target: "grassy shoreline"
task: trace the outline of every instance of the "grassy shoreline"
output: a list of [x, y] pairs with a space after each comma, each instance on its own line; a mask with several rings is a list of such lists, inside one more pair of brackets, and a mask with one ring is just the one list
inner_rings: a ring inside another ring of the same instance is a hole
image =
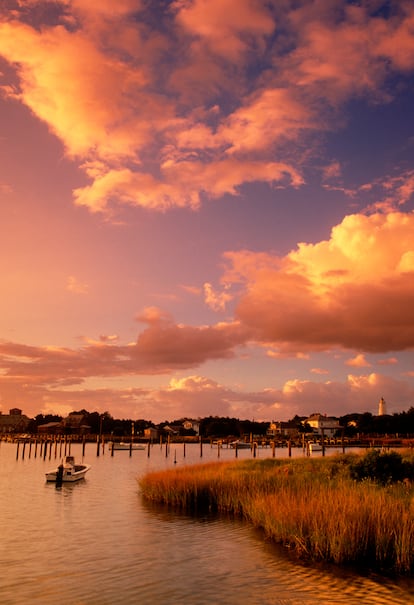
[[[414, 568], [414, 488], [410, 479], [380, 483], [371, 479], [355, 480], [355, 468], [361, 467], [361, 456], [348, 454], [322, 458], [309, 458], [286, 460], [272, 459], [209, 463], [150, 473], [138, 480], [144, 499], [191, 512], [210, 510], [240, 516], [264, 531], [266, 538], [290, 548], [300, 557], [316, 561], [325, 561], [343, 565], [350, 564], [386, 574], [412, 575]], [[408, 474], [414, 469], [413, 453], [407, 452], [401, 455]]]

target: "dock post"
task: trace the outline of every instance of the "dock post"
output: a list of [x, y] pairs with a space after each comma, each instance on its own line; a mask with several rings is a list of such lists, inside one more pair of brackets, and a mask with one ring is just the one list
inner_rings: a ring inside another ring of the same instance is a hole
[[203, 455], [203, 441], [201, 435], [200, 437], [200, 457], [204, 456]]
[[288, 443], [288, 457], [290, 458], [292, 454], [291, 449], [291, 441], [289, 438]]

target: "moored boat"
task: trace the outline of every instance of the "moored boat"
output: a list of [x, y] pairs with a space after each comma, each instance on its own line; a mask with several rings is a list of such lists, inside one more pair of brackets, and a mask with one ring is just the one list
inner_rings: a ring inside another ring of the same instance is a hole
[[146, 448], [145, 444], [139, 443], [135, 443], [119, 442], [115, 442], [109, 441], [107, 446], [111, 449], [118, 450], [142, 450], [146, 449]]
[[310, 442], [309, 445], [309, 449], [311, 453], [313, 452], [322, 451], [322, 445], [318, 443]]
[[74, 482], [84, 478], [86, 473], [90, 470], [91, 466], [87, 464], [75, 464], [74, 456], [66, 456], [64, 460], [56, 469], [46, 473], [46, 481], [59, 483], [66, 482]]
[[237, 440], [230, 443], [230, 447], [236, 449], [252, 449], [252, 444], [248, 442], [246, 442], [239, 440]]

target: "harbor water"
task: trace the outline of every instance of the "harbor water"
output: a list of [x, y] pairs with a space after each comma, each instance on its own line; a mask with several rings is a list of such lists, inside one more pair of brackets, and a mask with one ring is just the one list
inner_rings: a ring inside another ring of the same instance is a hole
[[[83, 481], [58, 487], [45, 481], [45, 473], [59, 464], [59, 453], [50, 452], [45, 458], [27, 449], [17, 457], [16, 444], [1, 442], [0, 447], [0, 604], [5, 605], [47, 604], [74, 605], [203, 605], [247, 603], [251, 605], [404, 605], [414, 602], [414, 581], [410, 579], [391, 580], [324, 565], [305, 565], [294, 560], [282, 549], [266, 542], [261, 533], [243, 522], [212, 516], [194, 517], [173, 512], [144, 502], [141, 498], [137, 479], [148, 471], [210, 461], [235, 459], [235, 450], [195, 445], [171, 445], [169, 450], [154, 444], [149, 451], [115, 451], [113, 457], [107, 449], [98, 456], [96, 444], [87, 444], [83, 460], [93, 466]], [[71, 452], [77, 462], [82, 461], [82, 445], [72, 445]], [[252, 457], [250, 450], [239, 450], [238, 459]], [[272, 456], [271, 450], [259, 449], [256, 457]], [[287, 449], [276, 450], [276, 457], [287, 457]], [[293, 456], [303, 455], [302, 450], [293, 450]]]

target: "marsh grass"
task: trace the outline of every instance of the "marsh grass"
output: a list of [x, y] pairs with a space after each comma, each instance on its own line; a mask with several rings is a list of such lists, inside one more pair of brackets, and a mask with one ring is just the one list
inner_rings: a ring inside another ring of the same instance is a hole
[[414, 570], [414, 490], [409, 481], [384, 486], [370, 479], [357, 482], [352, 478], [350, 470], [355, 462], [355, 455], [344, 455], [327, 458], [284, 460], [274, 459], [208, 463], [166, 471], [149, 473], [139, 481], [144, 498], [188, 511], [217, 511], [247, 519], [256, 527], [261, 528], [267, 538], [288, 547], [300, 557], [343, 564], [354, 564], [385, 573], [409, 574]]

